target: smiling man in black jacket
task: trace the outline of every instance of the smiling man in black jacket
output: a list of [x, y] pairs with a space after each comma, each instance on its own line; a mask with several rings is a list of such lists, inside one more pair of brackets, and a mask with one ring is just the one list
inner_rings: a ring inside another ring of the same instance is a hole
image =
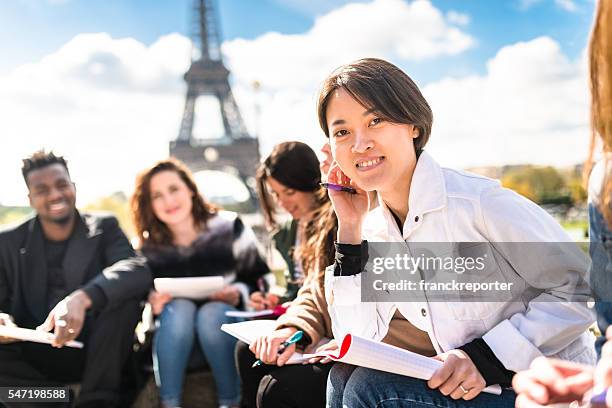
[[[79, 213], [76, 209], [76, 188], [70, 177], [65, 159], [40, 150], [24, 161], [22, 172], [28, 188], [30, 203], [37, 216], [14, 228], [0, 233], [0, 325], [14, 325], [54, 332], [56, 337], [53, 346], [20, 341], [0, 336], [0, 387], [21, 386], [50, 386], [76, 382], [82, 383], [78, 406], [111, 406], [118, 403], [121, 372], [132, 346], [134, 329], [139, 317], [139, 303], [151, 286], [151, 274], [143, 258], [137, 257], [114, 217]], [[86, 344], [82, 350], [63, 346], [74, 338]]]

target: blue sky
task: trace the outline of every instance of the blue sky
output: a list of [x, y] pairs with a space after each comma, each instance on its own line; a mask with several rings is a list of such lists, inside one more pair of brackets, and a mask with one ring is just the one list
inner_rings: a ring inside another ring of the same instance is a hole
[[[232, 71], [234, 93], [250, 133], [259, 132], [262, 156], [267, 154], [276, 142], [301, 139], [317, 149], [325, 140], [315, 120], [314, 101], [318, 85], [334, 67], [360, 57], [379, 56], [394, 62], [416, 80], [434, 110], [434, 130], [428, 148], [443, 165], [460, 168], [517, 163], [571, 165], [583, 161], [588, 143], [588, 97], [584, 54], [594, 7], [593, 0], [217, 0], [224, 40], [223, 48], [226, 64]], [[25, 190], [19, 176], [19, 158], [42, 147], [65, 154], [71, 161], [73, 174], [82, 176], [80, 196], [86, 202], [121, 189], [129, 194], [137, 171], [167, 154], [168, 142], [177, 136], [186, 88], [181, 76], [188, 67], [191, 0], [1, 0], [0, 5], [0, 40], [4, 47], [0, 65], [0, 131], [3, 147], [0, 151], [0, 171], [9, 181], [0, 192], [0, 204], [24, 203]], [[202, 117], [210, 117], [215, 107], [214, 101], [202, 100]], [[214, 123], [202, 121], [206, 132], [216, 132]], [[263, 85], [257, 93], [251, 88], [255, 79]]]

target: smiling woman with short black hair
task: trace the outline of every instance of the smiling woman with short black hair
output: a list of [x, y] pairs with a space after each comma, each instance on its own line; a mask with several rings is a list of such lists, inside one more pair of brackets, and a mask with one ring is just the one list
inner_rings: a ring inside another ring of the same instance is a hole
[[[334, 335], [338, 339], [349, 333], [380, 341], [387, 333], [390, 321], [397, 312], [419, 329], [427, 333], [442, 365], [428, 382], [360, 367], [335, 364], [328, 381], [328, 407], [381, 407], [389, 399], [397, 406], [424, 407], [513, 407], [515, 394], [505, 389], [500, 397], [481, 393], [486, 386], [494, 384], [509, 385], [514, 371], [526, 368], [539, 355], [552, 355], [585, 363], [594, 361], [592, 338], [586, 331], [595, 318], [585, 302], [590, 292], [584, 280], [587, 263], [575, 262], [571, 254], [558, 254], [554, 265], [543, 262], [525, 268], [519, 255], [501, 252], [490, 264], [497, 271], [510, 273], [526, 289], [518, 301], [464, 302], [430, 301], [428, 290], [422, 300], [361, 302], [362, 276], [368, 255], [364, 240], [403, 243], [400, 247], [410, 255], [410, 244], [420, 242], [456, 243], [465, 242], [571, 242], [570, 238], [544, 210], [491, 179], [442, 167], [424, 150], [432, 130], [433, 114], [427, 102], [414, 82], [399, 68], [384, 60], [368, 58], [338, 68], [323, 83], [317, 102], [320, 127], [329, 138], [335, 162], [330, 171], [328, 182], [353, 187], [358, 193], [328, 191], [338, 219], [336, 262], [326, 270], [325, 286]], [[379, 207], [368, 213], [370, 190], [378, 193]], [[553, 272], [555, 283], [541, 279], [545, 272]]]

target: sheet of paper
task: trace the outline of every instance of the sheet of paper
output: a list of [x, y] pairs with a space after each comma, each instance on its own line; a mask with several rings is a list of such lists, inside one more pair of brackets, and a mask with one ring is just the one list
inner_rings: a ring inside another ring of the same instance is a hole
[[250, 345], [257, 338], [263, 335], [270, 333], [275, 330], [277, 324], [275, 320], [251, 320], [237, 323], [225, 324], [221, 325], [221, 330], [229, 334]]
[[213, 277], [196, 277], [174, 278], [158, 278], [154, 279], [154, 284], [156, 291], [170, 294], [171, 295], [176, 298], [184, 298], [196, 300], [201, 300], [220, 290], [224, 287], [224, 278], [220, 276], [215, 276]]
[[[20, 340], [47, 344], [51, 344], [55, 337], [53, 333], [23, 328], [0, 325], [0, 336], [8, 337]], [[76, 348], [83, 348], [83, 343], [76, 341], [70, 341], [65, 344], [65, 346]]]

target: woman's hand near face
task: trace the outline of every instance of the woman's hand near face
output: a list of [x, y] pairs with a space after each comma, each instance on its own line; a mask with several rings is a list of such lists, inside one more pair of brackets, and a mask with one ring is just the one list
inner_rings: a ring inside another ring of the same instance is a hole
[[152, 309], [154, 315], [158, 315], [162, 312], [164, 307], [168, 302], [172, 300], [172, 295], [165, 293], [161, 293], [154, 290], [151, 290], [148, 297], [148, 301], [151, 305]]
[[438, 389], [444, 395], [449, 396], [455, 400], [459, 399], [470, 400], [476, 397], [486, 386], [486, 382], [468, 355], [461, 350], [455, 350], [457, 349], [438, 355], [433, 358], [443, 362], [443, 365], [436, 371], [428, 382], [428, 386], [433, 389]]
[[342, 243], [355, 244], [361, 243], [361, 227], [369, 208], [369, 200], [368, 193], [364, 190], [360, 188], [347, 177], [342, 171], [336, 162], [332, 162], [327, 179], [329, 183], [353, 187], [357, 192], [355, 195], [347, 192], [327, 190], [338, 219], [338, 242]]

